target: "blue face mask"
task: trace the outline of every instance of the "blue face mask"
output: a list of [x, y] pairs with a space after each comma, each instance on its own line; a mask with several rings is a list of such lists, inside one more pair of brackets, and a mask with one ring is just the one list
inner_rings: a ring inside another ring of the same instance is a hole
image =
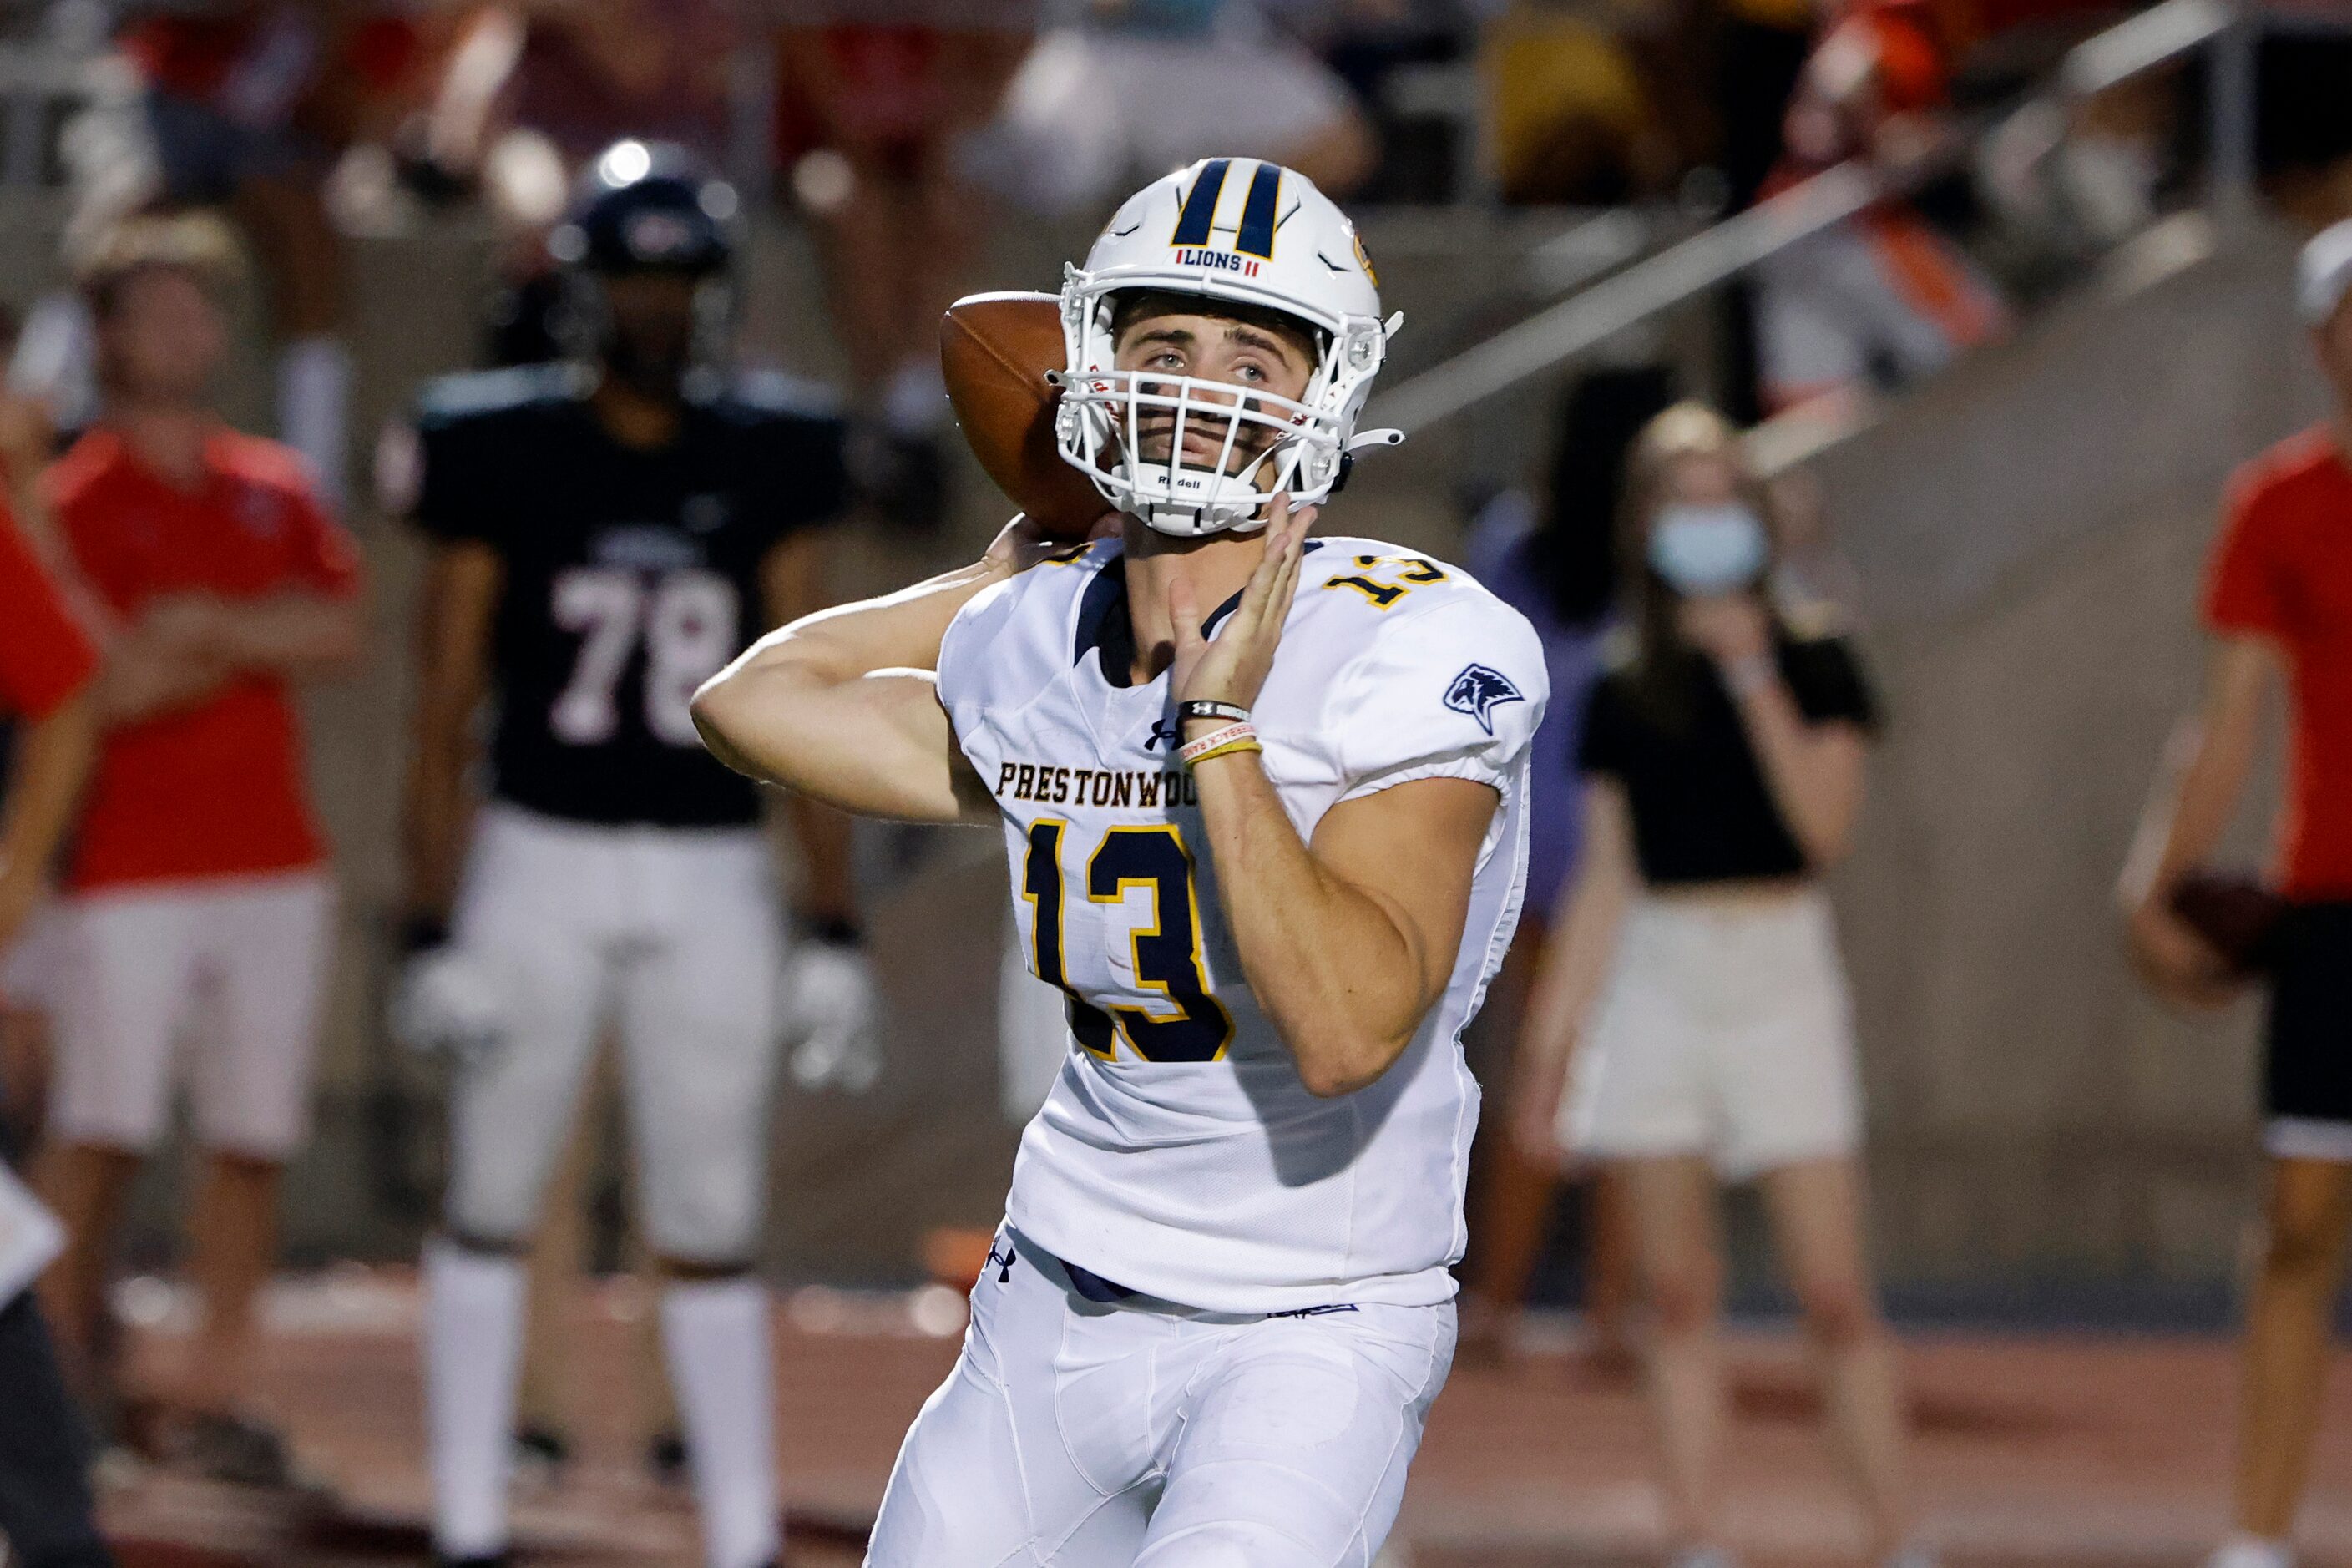
[[1684, 596], [1707, 596], [1751, 586], [1763, 571], [1769, 553], [1765, 529], [1751, 509], [1737, 502], [1705, 506], [1670, 504], [1661, 509], [1651, 527], [1646, 552], [1650, 564], [1670, 586]]

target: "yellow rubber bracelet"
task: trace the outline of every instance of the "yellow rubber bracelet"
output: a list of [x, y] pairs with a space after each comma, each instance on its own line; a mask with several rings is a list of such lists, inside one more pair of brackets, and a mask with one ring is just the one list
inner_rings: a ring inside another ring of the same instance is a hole
[[1197, 767], [1200, 763], [1217, 757], [1243, 752], [1262, 752], [1263, 748], [1259, 742], [1254, 738], [1243, 738], [1193, 756], [1188, 765]]

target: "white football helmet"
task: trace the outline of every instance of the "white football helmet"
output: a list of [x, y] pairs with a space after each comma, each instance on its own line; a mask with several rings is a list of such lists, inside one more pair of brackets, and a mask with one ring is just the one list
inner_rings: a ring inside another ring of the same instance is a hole
[[[1060, 455], [1088, 476], [1110, 504], [1165, 533], [1188, 536], [1264, 527], [1267, 501], [1286, 490], [1296, 504], [1318, 504], [1339, 483], [1351, 448], [1402, 440], [1399, 431], [1354, 432], [1354, 425], [1402, 315], [1382, 321], [1376, 278], [1351, 221], [1305, 176], [1269, 162], [1216, 157], [1171, 174], [1136, 194], [1118, 210], [1089, 252], [1084, 268], [1068, 267], [1060, 297], [1066, 360], [1055, 430]], [[1283, 312], [1312, 331], [1318, 362], [1299, 400], [1241, 390], [1230, 382], [1115, 369], [1112, 322], [1117, 295], [1138, 291], [1187, 294]], [[1184, 432], [1194, 422], [1223, 437], [1214, 468], [1181, 461]], [[1173, 415], [1166, 458], [1143, 458], [1142, 422]]]

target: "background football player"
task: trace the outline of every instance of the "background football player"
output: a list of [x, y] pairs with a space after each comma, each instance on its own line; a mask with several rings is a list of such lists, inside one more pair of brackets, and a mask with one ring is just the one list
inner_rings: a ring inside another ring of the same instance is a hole
[[1542, 652], [1528, 623], [1455, 569], [1366, 540], [1303, 537], [1339, 476], [1390, 330], [1351, 225], [1307, 180], [1273, 164], [1218, 158], [1162, 179], [1128, 201], [1062, 293], [1068, 355], [1060, 447], [1123, 514], [1115, 537], [1040, 558], [1018, 524], [975, 566], [796, 624], [761, 642], [696, 700], [706, 738], [733, 765], [856, 811], [906, 819], [1002, 823], [1032, 967], [1067, 994], [1072, 1047], [1048, 1101], [1025, 1133], [1003, 1230], [977, 1289], [962, 1360], [919, 1415], [888, 1485], [867, 1561], [892, 1568], [1001, 1563], [1297, 1565], [1370, 1561], [1392, 1523], [1425, 1414], [1451, 1363], [1462, 1189], [1478, 1094], [1456, 1043], [1511, 935], [1523, 881], [1525, 753], [1548, 695]]
[[[501, 1557], [527, 1242], [607, 1018], [617, 1026], [643, 1224], [663, 1276], [662, 1326], [713, 1568], [752, 1568], [778, 1552], [766, 1294], [751, 1271], [760, 1231], [784, 933], [755, 790], [699, 751], [687, 700], [757, 629], [817, 605], [819, 525], [837, 511], [844, 489], [838, 426], [789, 405], [776, 379], [726, 381], [714, 367], [727, 325], [735, 195], [674, 148], [624, 141], [597, 159], [552, 247], [566, 264], [588, 362], [458, 377], [427, 392], [418, 425], [413, 514], [436, 542], [423, 599], [416, 743], [406, 796], [406, 853], [415, 952], [397, 1010], [403, 1033], [459, 1046], [446, 1231], [426, 1250], [426, 1373], [437, 1551], [449, 1562]], [[809, 873], [803, 908], [821, 942], [853, 942], [844, 818], [811, 811], [798, 819]], [[488, 799], [476, 810], [468, 785], [475, 713], [494, 695]]]

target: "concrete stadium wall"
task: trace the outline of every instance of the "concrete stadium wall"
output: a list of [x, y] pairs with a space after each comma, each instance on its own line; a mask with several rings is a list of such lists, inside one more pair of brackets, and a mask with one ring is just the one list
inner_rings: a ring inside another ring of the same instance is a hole
[[[2252, 1191], [2255, 1005], [2190, 1021], [2156, 1006], [2129, 978], [2111, 892], [2166, 733], [2196, 695], [2202, 652], [2193, 608], [2223, 480], [2233, 465], [2317, 415], [2323, 401], [2292, 316], [2290, 241], [2264, 233], [2117, 299], [2092, 295], [2038, 325], [2027, 340], [1969, 363], [1885, 424], [1822, 454], [1815, 463], [1840, 536], [1865, 583], [1866, 640], [1892, 713], [1857, 850], [1836, 881], [1865, 1047], [1879, 1239], [1893, 1274], [1916, 1281], [2138, 1279], [2214, 1282], [2230, 1278]], [[2237, 826], [2231, 856], [2249, 867], [2263, 857], [2274, 762]]]

